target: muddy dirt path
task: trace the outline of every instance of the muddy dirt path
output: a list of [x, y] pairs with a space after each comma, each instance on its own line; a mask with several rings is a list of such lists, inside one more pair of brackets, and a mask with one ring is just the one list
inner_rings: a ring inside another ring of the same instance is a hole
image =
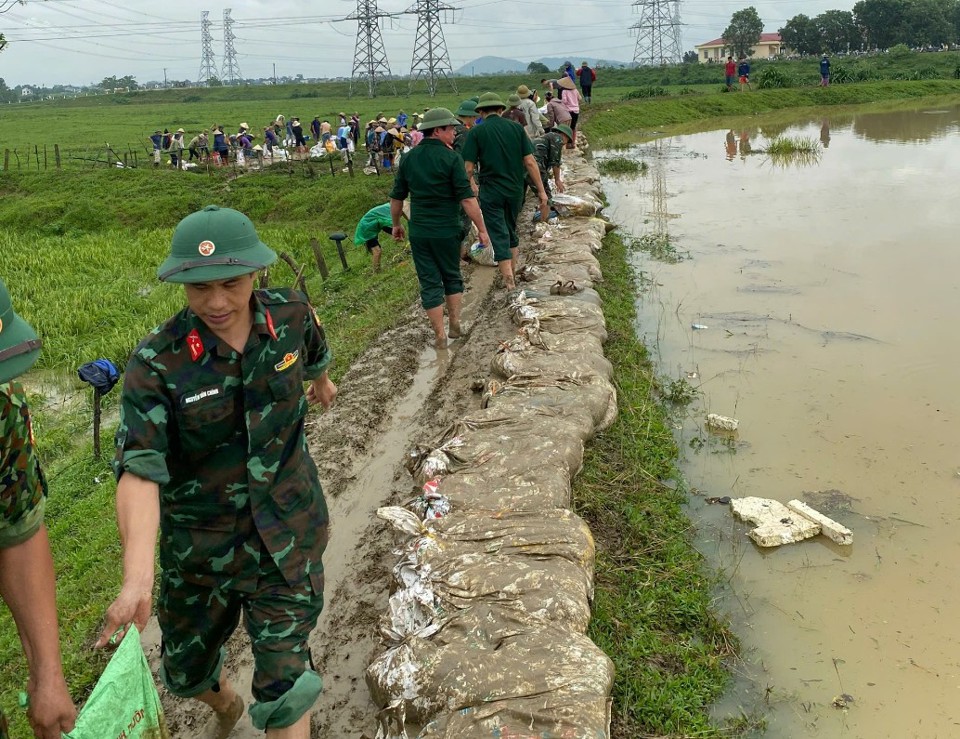
[[[427, 345], [431, 334], [419, 306], [412, 306], [400, 326], [384, 334], [349, 370], [340, 383], [337, 401], [332, 411], [308, 420], [308, 436], [330, 509], [331, 539], [324, 558], [326, 606], [311, 639], [312, 656], [325, 688], [315, 707], [312, 736], [321, 739], [359, 739], [376, 734], [375, 707], [369, 697], [363, 673], [378, 643], [377, 620], [386, 611], [395, 536], [375, 517], [376, 508], [412, 498], [413, 482], [403, 465], [406, 452], [416, 444], [435, 437], [458, 416], [479, 405], [480, 396], [469, 389], [473, 378], [486, 375], [496, 342], [514, 333], [506, 311], [497, 310], [505, 294], [492, 268], [476, 267], [465, 271], [464, 324], [468, 333], [441, 353]], [[194, 736], [210, 713], [193, 701], [180, 701], [160, 690], [172, 737], [183, 739]], [[227, 673], [249, 704], [252, 661], [245, 633], [241, 627], [228, 644]], [[154, 620], [142, 636], [152, 666], [157, 669], [159, 633]], [[245, 716], [230, 737], [240, 739], [263, 736]], [[329, 326], [330, 342], [336, 347], [336, 326]]]

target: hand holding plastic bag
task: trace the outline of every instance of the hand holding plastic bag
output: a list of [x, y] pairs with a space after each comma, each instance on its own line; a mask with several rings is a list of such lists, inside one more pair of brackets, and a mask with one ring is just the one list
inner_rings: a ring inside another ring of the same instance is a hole
[[152, 674], [139, 641], [139, 632], [134, 628], [130, 628], [124, 637], [79, 715], [74, 730], [64, 735], [64, 739], [165, 739], [169, 737], [162, 715], [162, 710]]

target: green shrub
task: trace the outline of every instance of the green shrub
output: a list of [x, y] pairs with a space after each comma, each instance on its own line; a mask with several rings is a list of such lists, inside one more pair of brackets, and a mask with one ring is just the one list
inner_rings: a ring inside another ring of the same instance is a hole
[[911, 56], [913, 53], [907, 45], [903, 43], [899, 43], [890, 48], [888, 52], [889, 56], [896, 59], [902, 59]]
[[625, 101], [632, 100], [667, 96], [667, 92], [662, 86], [649, 86], [633, 90], [625, 94], [621, 97], [621, 101]]
[[796, 84], [794, 79], [777, 66], [768, 66], [763, 68], [757, 76], [758, 88], [762, 89], [785, 88], [792, 87]]
[[597, 162], [597, 168], [601, 173], [610, 175], [635, 174], [640, 171], [640, 164], [634, 160], [619, 156], [610, 158], [602, 159]]

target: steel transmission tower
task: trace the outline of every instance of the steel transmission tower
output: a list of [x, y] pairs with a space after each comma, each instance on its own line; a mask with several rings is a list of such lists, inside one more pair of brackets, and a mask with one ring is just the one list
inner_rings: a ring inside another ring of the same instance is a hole
[[440, 77], [445, 78], [455, 93], [457, 91], [440, 21], [440, 13], [456, 11], [454, 7], [446, 4], [439, 0], [417, 0], [405, 13], [418, 15], [418, 27], [411, 65], [410, 92], [412, 92], [418, 79], [425, 77], [427, 81], [427, 89], [431, 97], [436, 94], [437, 82]]
[[230, 85], [239, 83], [242, 79], [236, 57], [236, 52], [234, 44], [235, 37], [232, 28], [234, 22], [230, 15], [232, 9], [228, 8], [223, 10], [224, 42], [224, 60], [222, 70], [222, 81], [226, 84]]
[[632, 4], [634, 8], [639, 8], [640, 20], [630, 28], [637, 31], [637, 41], [633, 61], [641, 65], [658, 66], [682, 62], [681, 30], [679, 0], [635, 0]]
[[349, 93], [351, 97], [355, 92], [355, 85], [366, 81], [368, 97], [376, 97], [378, 80], [388, 80], [394, 95], [398, 94], [392, 78], [383, 42], [379, 23], [381, 18], [390, 17], [390, 13], [381, 13], [378, 9], [377, 0], [357, 0], [357, 11], [348, 16], [346, 20], [357, 20], [358, 26], [354, 60]]
[[202, 11], [201, 16], [201, 33], [202, 55], [198, 77], [198, 83], [202, 86], [206, 86], [210, 80], [218, 78], [218, 74], [215, 61], [215, 55], [213, 49], [213, 39], [210, 31], [211, 23], [209, 16], [209, 11]]

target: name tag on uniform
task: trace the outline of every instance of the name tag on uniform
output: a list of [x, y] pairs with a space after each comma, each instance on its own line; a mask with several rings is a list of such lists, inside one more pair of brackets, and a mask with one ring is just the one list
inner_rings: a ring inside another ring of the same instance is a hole
[[299, 350], [294, 352], [285, 354], [283, 360], [275, 365], [275, 369], [277, 372], [281, 372], [287, 369], [294, 364], [295, 364], [299, 356]]
[[185, 406], [191, 405], [208, 398], [219, 396], [221, 393], [221, 388], [215, 387], [200, 391], [192, 395], [184, 397], [183, 402]]

